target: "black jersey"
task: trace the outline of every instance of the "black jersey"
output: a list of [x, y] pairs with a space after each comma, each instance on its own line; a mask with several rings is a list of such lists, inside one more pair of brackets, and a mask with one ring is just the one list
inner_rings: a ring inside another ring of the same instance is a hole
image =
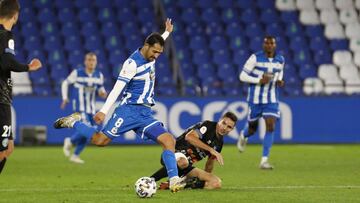
[[12, 88], [11, 71], [18, 72], [23, 72], [28, 71], [28, 65], [18, 63], [15, 59], [15, 43], [13, 35], [11, 31], [5, 30], [1, 24], [0, 26], [0, 103], [10, 105], [12, 100]]
[[214, 149], [218, 152], [220, 153], [222, 149], [223, 143], [223, 137], [221, 136], [218, 137], [216, 134], [216, 128], [217, 122], [209, 121], [205, 121], [194, 125], [187, 129], [181, 136], [177, 138], [176, 143], [176, 152], [180, 152], [184, 154], [188, 159], [190, 163], [194, 163], [201, 160], [210, 154], [207, 150], [203, 150], [192, 145], [185, 140], [185, 136], [192, 130], [194, 130], [198, 134], [201, 141]]

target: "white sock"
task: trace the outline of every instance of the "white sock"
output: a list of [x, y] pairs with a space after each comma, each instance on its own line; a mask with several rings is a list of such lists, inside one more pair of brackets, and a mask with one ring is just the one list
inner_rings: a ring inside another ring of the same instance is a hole
[[262, 164], [268, 161], [268, 157], [263, 156], [261, 159], [261, 164]]

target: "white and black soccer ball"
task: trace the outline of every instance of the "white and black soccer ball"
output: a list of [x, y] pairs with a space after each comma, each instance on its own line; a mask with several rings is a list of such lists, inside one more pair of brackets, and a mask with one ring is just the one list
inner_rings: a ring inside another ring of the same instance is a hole
[[141, 198], [147, 198], [151, 197], [155, 194], [157, 189], [155, 180], [154, 180], [149, 177], [142, 177], [138, 179], [135, 184], [135, 191], [137, 195]]

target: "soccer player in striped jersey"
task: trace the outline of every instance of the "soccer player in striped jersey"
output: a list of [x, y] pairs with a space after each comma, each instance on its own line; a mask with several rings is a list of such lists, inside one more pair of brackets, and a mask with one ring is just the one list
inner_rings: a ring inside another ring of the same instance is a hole
[[[69, 85], [73, 85], [72, 103], [73, 111], [81, 114], [81, 120], [89, 125], [96, 126], [93, 117], [95, 115], [95, 111], [96, 93], [102, 98], [106, 99], [107, 94], [104, 87], [104, 79], [103, 75], [100, 71], [96, 69], [97, 62], [97, 58], [96, 53], [90, 52], [85, 55], [84, 64], [86, 68], [81, 68], [73, 70], [69, 76], [63, 82], [61, 87], [62, 93], [62, 100], [61, 109], [64, 109], [67, 103], [69, 103], [68, 93], [68, 89]], [[87, 137], [81, 136], [77, 131], [70, 137], [64, 139], [63, 151], [65, 156], [70, 158], [69, 160], [75, 163], [84, 163], [84, 160], [80, 159], [79, 155], [85, 147], [88, 141]], [[71, 156], [71, 150], [73, 145], [76, 146], [73, 154]]]
[[58, 119], [54, 124], [54, 128], [73, 128], [82, 135], [92, 138], [92, 143], [101, 146], [106, 146], [113, 139], [118, 137], [128, 131], [133, 130], [142, 138], [146, 138], [151, 139], [159, 143], [163, 148], [162, 158], [166, 167], [170, 182], [170, 188], [172, 192], [176, 192], [186, 186], [178, 176], [178, 170], [174, 152], [175, 150], [175, 138], [164, 128], [162, 123], [155, 119], [152, 114], [151, 108], [155, 103], [153, 98], [154, 94], [155, 70], [155, 61], [163, 51], [165, 40], [173, 30], [173, 26], [170, 19], [166, 19], [166, 24], [165, 32], [161, 35], [157, 33], [152, 33], [147, 37], [143, 46], [135, 51], [123, 64], [116, 83], [102, 108], [94, 117], [95, 122], [99, 124], [103, 122], [106, 114], [122, 92], [122, 98], [120, 103], [103, 129], [99, 131], [79, 121], [79, 114], [74, 114]]
[[260, 117], [264, 118], [266, 125], [266, 132], [263, 143], [263, 149], [261, 162], [259, 167], [262, 169], [273, 169], [273, 166], [269, 163], [268, 159], [273, 141], [274, 131], [276, 122], [280, 115], [278, 99], [278, 87], [282, 87], [284, 85], [283, 76], [283, 70], [285, 61], [283, 56], [275, 52], [276, 48], [276, 39], [272, 36], [265, 36], [263, 43], [263, 51], [252, 54], [246, 62], [240, 75], [240, 79], [241, 81], [249, 84], [247, 101], [249, 106], [248, 117], [248, 122], [240, 134], [237, 145], [240, 152], [244, 152], [248, 138], [256, 132], [258, 127], [258, 121]]

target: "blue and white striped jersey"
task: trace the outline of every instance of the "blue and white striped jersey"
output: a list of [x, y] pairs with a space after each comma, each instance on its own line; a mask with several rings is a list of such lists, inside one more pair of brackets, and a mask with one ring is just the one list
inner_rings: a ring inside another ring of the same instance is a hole
[[118, 79], [126, 83], [127, 85], [124, 90], [122, 99], [121, 104], [143, 104], [151, 106], [155, 104], [154, 98], [155, 73], [155, 60], [150, 62], [144, 58], [141, 54], [139, 48], [125, 61], [119, 74]]
[[259, 104], [278, 103], [278, 91], [276, 85], [276, 80], [282, 80], [283, 76], [283, 71], [285, 60], [282, 55], [276, 54], [274, 58], [268, 58], [263, 50], [254, 54], [252, 54], [245, 64], [243, 70], [247, 74], [252, 77], [261, 78], [264, 73], [268, 73], [274, 75], [270, 83], [264, 85], [252, 83], [249, 83], [247, 102], [254, 104]]
[[104, 85], [104, 79], [103, 74], [98, 70], [96, 68], [92, 74], [87, 74], [84, 68], [79, 69], [74, 69], [71, 73], [63, 83], [62, 86], [62, 94], [63, 100], [68, 100], [67, 91], [68, 93], [68, 85], [73, 84], [72, 98], [73, 110], [79, 112], [84, 112], [88, 114], [95, 114], [95, 102], [96, 94], [99, 92], [105, 91]]

